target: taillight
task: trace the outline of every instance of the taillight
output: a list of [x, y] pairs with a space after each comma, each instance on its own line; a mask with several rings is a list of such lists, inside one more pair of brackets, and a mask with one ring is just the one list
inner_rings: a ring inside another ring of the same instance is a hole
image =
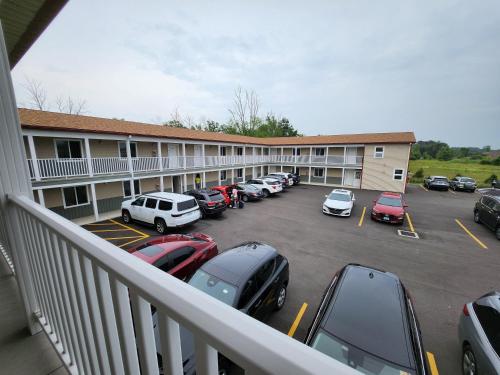
[[206, 204], [210, 207], [212, 207], [216, 205], [216, 202], [209, 202]]
[[469, 313], [468, 308], [466, 303], [463, 307], [463, 313], [465, 316], [469, 316]]

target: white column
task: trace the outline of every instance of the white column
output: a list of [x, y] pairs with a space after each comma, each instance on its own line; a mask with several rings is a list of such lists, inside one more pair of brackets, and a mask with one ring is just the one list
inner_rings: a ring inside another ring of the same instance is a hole
[[342, 164], [346, 164], [346, 146], [344, 146], [344, 149], [343, 162]]
[[237, 164], [236, 159], [234, 152], [234, 146], [235, 145], [231, 146], [231, 160], [232, 158], [231, 164]]
[[245, 183], [246, 179], [246, 169], [244, 166], [242, 169], [243, 176], [243, 180]]
[[243, 157], [243, 164], [247, 165], [246, 164], [246, 145], [243, 145], [243, 151], [242, 149], [243, 153], [242, 151], [243, 155], [242, 155]]
[[313, 147], [310, 147], [310, 152], [309, 156], [310, 154], [309, 160], [309, 164], [311, 164], [313, 159], [313, 152], [312, 154]]
[[326, 147], [325, 154], [325, 164], [328, 164], [328, 157], [329, 147]]
[[280, 159], [281, 163], [283, 163], [284, 157], [284, 149], [285, 148], [281, 147], [281, 155]]
[[219, 170], [217, 171], [218, 175], [218, 186], [222, 185], [221, 184], [221, 171]]
[[126, 141], [126, 149], [129, 172], [132, 176], [132, 178], [134, 174], [133, 165], [131, 154], [130, 143], [130, 136], [129, 136]]
[[91, 183], [90, 186], [92, 203], [95, 220], [95, 221], [99, 221], [99, 216], [97, 202], [96, 196], [95, 185], [94, 183]]
[[309, 169], [308, 182], [311, 183], [311, 166], [309, 166]]
[[183, 163], [183, 168], [186, 169], [186, 147], [185, 143], [182, 143], [182, 147]]
[[263, 162], [264, 160], [264, 147], [261, 147], [261, 157], [259, 162]]
[[205, 144], [202, 144], [202, 157], [203, 161], [202, 164], [203, 168], [204, 168], [206, 164], [205, 159]]
[[234, 184], [234, 180], [235, 170], [234, 168], [230, 171], [232, 172], [231, 175], [231, 183]]
[[328, 170], [325, 166], [324, 173], [324, 184], [328, 183], [327, 182], [327, 172]]
[[184, 185], [184, 189], [182, 190], [186, 191], [187, 189], [187, 185], [188, 187], [187, 182], [187, 174], [185, 174], [183, 175]]
[[206, 173], [204, 170], [202, 173], [202, 180], [201, 184], [202, 188], [206, 188]]
[[3, 31], [0, 23], [0, 149], [0, 240], [5, 247], [13, 262], [27, 324], [32, 334], [40, 332], [41, 328], [34, 318], [39, 309], [34, 290], [34, 286], [26, 252], [27, 245], [24, 240], [24, 234], [21, 230], [23, 226], [17, 209], [8, 204], [7, 195], [25, 196], [33, 200], [29, 169], [19, 119], [18, 111], [13, 88], [10, 71], [10, 66], [3, 36]]
[[34, 175], [36, 181], [40, 181], [40, 177], [38, 161], [34, 144], [34, 140], [32, 135], [28, 135], [28, 144], [30, 152], [32, 163], [32, 164]]
[[171, 192], [174, 192], [174, 184], [173, 180], [174, 176], [170, 176], [171, 178]]
[[297, 163], [297, 154], [298, 150], [297, 152], [298, 148], [296, 146], [295, 148], [295, 154], [294, 161], [296, 165]]
[[220, 166], [221, 164], [222, 159], [221, 154], [221, 148], [220, 144], [216, 147], [218, 147], [217, 156], [216, 161], [217, 159], [216, 166]]
[[281, 163], [280, 168], [280, 172], [283, 172], [283, 166]]
[[90, 150], [89, 140], [88, 138], [84, 138], [84, 142], [85, 152], [88, 169], [88, 173], [90, 177], [93, 177], [93, 168]]
[[159, 177], [160, 181], [160, 191], [163, 192], [164, 190], [164, 177], [162, 176]]
[[[160, 172], [163, 171], [162, 154], [162, 144], [161, 142], [157, 142], [157, 159], [158, 157], [159, 170]], [[161, 185], [163, 185], [162, 182]], [[160, 190], [163, 191], [163, 189]]]
[[39, 204], [44, 207], [45, 207], [45, 203], [43, 189], [39, 189], [37, 190], [38, 196]]
[[345, 168], [342, 168], [342, 179], [341, 183], [343, 187], [344, 185], [344, 180], [345, 172]]

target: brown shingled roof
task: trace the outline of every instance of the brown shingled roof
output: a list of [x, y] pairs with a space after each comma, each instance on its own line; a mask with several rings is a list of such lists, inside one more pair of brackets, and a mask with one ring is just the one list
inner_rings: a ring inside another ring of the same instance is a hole
[[23, 128], [50, 130], [71, 131], [142, 136], [195, 140], [202, 141], [253, 144], [269, 146], [332, 144], [358, 144], [381, 143], [415, 143], [414, 132], [381, 133], [314, 136], [262, 138], [201, 131], [188, 129], [148, 124], [143, 123], [79, 115], [74, 115], [44, 111], [20, 108], [19, 113], [21, 124]]

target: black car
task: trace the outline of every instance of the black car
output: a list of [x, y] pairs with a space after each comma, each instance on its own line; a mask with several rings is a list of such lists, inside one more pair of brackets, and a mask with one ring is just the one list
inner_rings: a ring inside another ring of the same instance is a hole
[[459, 177], [457, 176], [450, 180], [449, 185], [451, 189], [455, 191], [458, 190], [468, 191], [473, 192], [476, 190], [477, 186], [476, 182], [474, 179], [467, 177]]
[[350, 263], [337, 273], [326, 290], [304, 343], [365, 374], [406, 374], [417, 375], [430, 374], [422, 341], [419, 325], [410, 296], [399, 278], [394, 274]]
[[264, 195], [262, 191], [253, 186], [249, 184], [241, 183], [233, 185], [229, 186], [231, 191], [234, 187], [238, 190], [238, 194], [239, 198], [240, 199], [245, 202], [249, 201], [253, 201], [260, 200], [264, 198]]
[[495, 232], [496, 238], [500, 241], [500, 196], [496, 195], [483, 195], [475, 205], [474, 210], [474, 221], [477, 223], [482, 223], [490, 229]]
[[208, 190], [203, 189], [199, 190], [192, 190], [184, 192], [185, 195], [193, 196], [196, 200], [199, 206], [201, 211], [202, 217], [213, 216], [219, 216], [226, 210], [226, 206], [225, 201], [223, 195], [219, 191], [213, 190]]
[[299, 184], [301, 180], [300, 179], [300, 175], [297, 173], [290, 173], [290, 177], [293, 179], [294, 183], [294, 185], [298, 185]]
[[432, 190], [430, 189], [441, 190], [448, 190], [450, 185], [447, 177], [441, 176], [429, 176], [424, 179], [424, 185], [427, 189]]
[[[194, 287], [254, 318], [261, 320], [268, 316], [272, 311], [280, 310], [284, 305], [286, 298], [289, 279], [289, 265], [287, 259], [270, 246], [259, 242], [247, 242], [227, 250], [205, 263], [194, 274], [188, 283]], [[184, 374], [195, 374], [194, 337], [190, 331], [181, 326], [180, 330], [182, 358], [184, 366]], [[237, 366], [219, 354], [219, 368], [226, 374], [228, 367]], [[158, 354], [161, 353], [161, 344], [159, 338], [156, 313], [152, 315]], [[157, 356], [161, 367], [161, 354]]]

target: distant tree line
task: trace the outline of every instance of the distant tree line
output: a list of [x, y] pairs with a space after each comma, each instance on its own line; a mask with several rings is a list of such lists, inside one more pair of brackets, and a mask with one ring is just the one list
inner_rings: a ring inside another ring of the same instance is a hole
[[430, 141], [419, 141], [412, 146], [410, 157], [411, 160], [428, 159], [436, 159], [446, 161], [454, 159], [461, 159], [466, 158], [478, 161], [483, 164], [487, 164], [500, 165], [500, 157], [494, 158], [494, 159], [486, 157], [485, 154], [491, 151], [491, 146], [485, 146], [481, 148], [475, 147], [451, 147], [446, 143], [438, 141], [428, 140]]

